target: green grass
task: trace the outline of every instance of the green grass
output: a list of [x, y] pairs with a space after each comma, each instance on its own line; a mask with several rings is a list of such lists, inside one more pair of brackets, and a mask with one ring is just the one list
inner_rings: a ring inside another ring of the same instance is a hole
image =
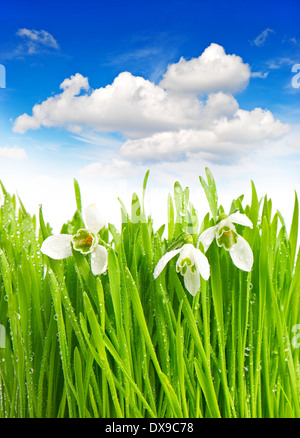
[[[127, 418], [218, 417], [300, 417], [299, 381], [300, 375], [298, 333], [300, 329], [300, 257], [297, 246], [299, 213], [296, 193], [292, 224], [288, 232], [281, 213], [272, 211], [272, 201], [266, 196], [259, 200], [253, 182], [251, 204], [243, 207], [243, 195], [232, 201], [231, 210], [246, 214], [253, 223], [253, 228], [236, 225], [237, 232], [245, 238], [252, 248], [254, 259], [252, 272], [244, 272], [234, 266], [228, 252], [213, 242], [206, 253], [212, 274], [207, 282], [201, 278], [201, 288], [193, 298], [184, 287], [183, 277], [176, 272], [176, 257], [169, 262], [159, 277], [154, 281], [153, 271], [160, 258], [169, 250], [191, 238], [196, 246], [201, 232], [216, 223], [218, 216], [225, 211], [218, 203], [217, 190], [212, 176], [207, 168], [206, 179], [199, 177], [211, 210], [200, 223], [195, 209], [189, 201], [189, 191], [176, 182], [173, 194], [165, 201], [169, 221], [156, 231], [144, 208], [144, 201], [148, 172], [144, 181], [141, 199], [134, 193], [128, 211], [121, 202], [122, 227], [118, 231], [112, 223], [101, 230], [100, 237], [109, 246], [107, 273], [95, 277], [91, 271], [89, 257], [73, 250], [73, 256], [63, 260], [52, 260], [40, 252], [41, 244], [52, 232], [50, 225], [45, 224], [41, 208], [39, 218], [30, 215], [20, 201], [3, 190], [5, 201], [0, 212], [0, 322], [6, 333], [5, 348], [0, 348], [0, 417], [123, 417]], [[75, 180], [75, 194], [77, 209], [72, 220], [62, 226], [62, 233], [73, 234], [84, 226], [82, 218], [82, 204], [79, 187]]]

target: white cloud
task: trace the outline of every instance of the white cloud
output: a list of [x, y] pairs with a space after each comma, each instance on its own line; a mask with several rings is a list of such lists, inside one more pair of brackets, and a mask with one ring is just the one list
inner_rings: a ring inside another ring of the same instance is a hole
[[192, 126], [198, 120], [201, 103], [194, 97], [184, 97], [171, 96], [162, 88], [141, 77], [136, 77], [128, 72], [122, 72], [111, 84], [103, 88], [96, 89], [89, 93], [77, 96], [81, 90], [88, 90], [88, 80], [78, 73], [65, 81], [60, 86], [64, 91], [60, 94], [49, 98], [40, 104], [33, 107], [32, 116], [25, 114], [18, 117], [14, 124], [14, 132], [24, 133], [29, 129], [37, 129], [42, 126], [49, 127], [58, 126], [65, 127], [70, 130], [74, 126], [83, 125], [103, 132], [121, 132], [127, 137], [140, 137], [156, 131], [162, 131], [170, 129], [175, 129], [180, 125]]
[[[39, 128], [40, 127], [40, 123], [37, 119], [37, 118], [29, 116], [28, 114], [23, 114], [22, 116], [18, 117], [15, 123], [14, 124], [13, 131], [16, 132], [23, 134], [27, 131], [30, 130], [34, 130]], [[33, 113], [35, 111], [34, 110], [35, 106], [33, 109]]]
[[32, 54], [37, 52], [41, 46], [49, 48], [59, 49], [59, 45], [53, 36], [48, 32], [44, 30], [39, 30], [22, 28], [17, 31], [16, 35], [17, 35], [26, 40], [28, 49], [28, 54]]
[[251, 72], [251, 77], [256, 78], [260, 78], [264, 79], [267, 78], [267, 77], [269, 73], [270, 72], [266, 72], [258, 71], [256, 72]]
[[223, 47], [216, 44], [211, 44], [203, 53], [200, 57], [192, 59], [188, 61], [183, 58], [176, 64], [169, 65], [168, 69], [163, 78], [160, 85], [165, 88], [177, 92], [191, 92], [197, 94], [202, 94], [214, 93], [219, 91], [231, 93], [234, 93], [243, 89], [247, 86], [250, 76], [250, 68], [239, 56], [226, 54]]
[[19, 160], [23, 160], [27, 158], [27, 155], [25, 149], [18, 146], [2, 146], [4, 147], [0, 147], [0, 159], [6, 159]]
[[8, 50], [1, 50], [0, 55], [2, 60], [21, 59], [28, 56], [40, 54], [45, 54], [54, 53], [59, 50], [59, 44], [55, 39], [52, 34], [44, 30], [39, 30], [23, 28], [19, 28], [16, 34], [19, 38], [18, 44], [8, 46]]
[[280, 122], [279, 120], [275, 120], [271, 112], [267, 110], [263, 110], [260, 108], [256, 108], [251, 111], [247, 111], [239, 109], [231, 120], [223, 119], [216, 127], [216, 132], [220, 139], [235, 142], [237, 143], [250, 144], [254, 143], [258, 145], [261, 142], [275, 139], [285, 134], [289, 131], [289, 126]]
[[279, 69], [285, 66], [288, 66], [293, 65], [296, 61], [296, 59], [288, 58], [290, 57], [280, 57], [267, 61], [267, 66], [270, 70], [274, 70]]
[[88, 80], [78, 73], [76, 74], [70, 78], [65, 79], [60, 86], [60, 88], [64, 90], [65, 96], [75, 96], [79, 94], [81, 90], [88, 90], [89, 88]]
[[237, 100], [232, 96], [230, 94], [226, 94], [222, 92], [217, 92], [219, 93], [214, 93], [209, 95], [205, 103], [205, 107], [203, 108], [202, 115], [203, 123], [201, 125], [207, 127], [209, 121], [213, 122], [222, 118], [232, 118], [235, 114], [239, 107]]
[[[24, 133], [29, 129], [37, 129], [42, 126], [49, 127], [57, 126], [64, 127], [72, 131], [82, 125], [106, 132], [118, 131], [123, 133], [126, 138], [139, 138], [156, 132], [173, 131], [179, 127], [188, 128], [194, 128], [201, 124], [203, 102], [189, 92], [193, 89], [196, 94], [204, 92], [209, 93], [221, 91], [226, 94], [236, 91], [247, 84], [250, 76], [250, 71], [248, 65], [243, 63], [240, 57], [233, 55], [226, 55], [224, 49], [216, 44], [211, 44], [198, 59], [187, 61], [181, 60], [176, 64], [171, 64], [161, 83], [157, 85], [141, 77], [134, 76], [128, 72], [123, 72], [116, 77], [112, 84], [93, 90], [89, 93], [78, 95], [82, 91], [88, 91], [88, 80], [78, 73], [63, 82], [60, 87], [63, 92], [33, 107], [32, 116], [24, 114], [16, 119], [14, 126], [14, 132]], [[176, 89], [180, 94], [174, 93], [174, 82], [175, 78], [178, 84]], [[192, 83], [192, 88], [186, 89], [188, 83]]]
[[253, 41], [253, 44], [257, 46], [261, 46], [264, 45], [267, 39], [270, 34], [275, 32], [273, 29], [267, 28], [261, 32]]
[[123, 143], [123, 142], [120, 138], [116, 138], [108, 133], [100, 133], [93, 131], [83, 131], [72, 135], [73, 138], [79, 141], [95, 147], [95, 148], [103, 150], [103, 149], [114, 150], [119, 149]]
[[24, 133], [28, 130], [43, 127], [63, 127], [80, 138], [81, 129], [85, 129], [82, 135], [83, 141], [89, 141], [88, 128], [103, 133], [120, 133], [124, 139], [124, 143], [115, 156], [110, 155], [111, 164], [99, 159], [85, 167], [84, 174], [97, 175], [102, 173], [107, 176], [124, 174], [128, 161], [137, 162], [178, 161], [192, 157], [200, 157], [213, 161], [227, 162], [235, 161], [256, 148], [263, 146], [287, 133], [289, 127], [274, 118], [270, 111], [257, 108], [247, 111], [240, 108], [238, 102], [232, 94], [246, 86], [250, 76], [250, 68], [237, 55], [227, 55], [222, 47], [212, 43], [199, 58], [187, 61], [182, 58], [178, 63], [170, 65], [161, 82], [157, 85], [150, 81], [127, 72], [120, 73], [111, 84], [91, 91], [87, 78], [78, 73], [64, 80], [60, 86], [62, 92], [34, 106], [31, 115], [23, 114], [16, 119], [13, 128], [15, 132]]
[[215, 161], [231, 163], [238, 161], [241, 157], [251, 151], [261, 147], [265, 144], [284, 135], [289, 131], [289, 127], [274, 119], [273, 115], [268, 111], [257, 108], [250, 112], [238, 109], [232, 117], [213, 118], [213, 123], [207, 125], [207, 128], [198, 129], [180, 130], [176, 132], [171, 132], [157, 133], [145, 138], [136, 140], [127, 140], [121, 148], [121, 155], [125, 158], [134, 161], [149, 162], [168, 161], [178, 161], [185, 160], [192, 157], [202, 158], [210, 161]]
[[129, 171], [131, 164], [129, 161], [113, 158], [110, 162], [106, 163], [100, 162], [94, 162], [84, 167], [80, 171], [80, 175], [93, 178], [110, 179], [119, 179], [128, 176]]

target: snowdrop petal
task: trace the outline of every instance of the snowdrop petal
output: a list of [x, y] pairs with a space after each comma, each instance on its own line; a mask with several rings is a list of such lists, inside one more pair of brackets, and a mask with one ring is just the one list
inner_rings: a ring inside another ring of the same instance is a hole
[[228, 216], [227, 220], [232, 221], [230, 222], [236, 223], [240, 225], [249, 226], [247, 227], [253, 228], [253, 225], [249, 218], [244, 214], [239, 213], [241, 212], [237, 212], [230, 215]]
[[200, 288], [200, 275], [198, 271], [192, 272], [191, 270], [187, 270], [186, 274], [184, 276], [184, 283], [186, 288], [189, 292], [191, 295], [195, 296], [197, 292]]
[[61, 259], [66, 258], [72, 255], [72, 251], [71, 244], [72, 236], [67, 234], [59, 234], [61, 235], [56, 235], [48, 237], [43, 243], [41, 247], [41, 252], [53, 259]]
[[248, 272], [251, 271], [253, 264], [253, 255], [252, 250], [248, 243], [244, 238], [239, 235], [237, 237], [237, 243], [229, 250], [231, 257], [232, 260], [236, 267], [240, 269]]
[[188, 258], [192, 260], [193, 260], [193, 255], [195, 247], [191, 244], [185, 244], [181, 247], [180, 251], [180, 255], [178, 259], [178, 262], [179, 264], [182, 259]]
[[168, 262], [176, 255], [180, 252], [182, 248], [179, 249], [173, 250], [172, 250], [164, 254], [155, 267], [153, 275], [155, 280], [160, 274]]
[[91, 255], [91, 269], [93, 274], [95, 275], [99, 275], [105, 272], [107, 268], [107, 263], [108, 257], [107, 250], [104, 246], [98, 245], [97, 246], [94, 250]]
[[204, 251], [206, 252], [216, 235], [217, 226], [214, 226], [209, 228], [200, 234], [198, 242], [202, 242], [202, 243], [204, 247]]
[[105, 221], [101, 214], [97, 208], [96, 204], [92, 204], [85, 208], [84, 213], [84, 217], [86, 226], [88, 230], [89, 231], [94, 234], [97, 235], [97, 234], [105, 224]]
[[196, 265], [197, 270], [203, 278], [203, 279], [207, 281], [209, 279], [210, 275], [210, 266], [206, 256], [198, 249], [195, 248], [193, 252], [195, 265]]

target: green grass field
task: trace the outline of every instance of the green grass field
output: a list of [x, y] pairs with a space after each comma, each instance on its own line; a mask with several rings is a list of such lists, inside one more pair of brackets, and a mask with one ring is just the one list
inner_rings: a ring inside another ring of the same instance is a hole
[[[149, 172], [145, 177], [140, 198], [134, 193], [129, 208], [120, 203], [122, 226], [119, 231], [112, 223], [103, 227], [92, 242], [88, 234], [69, 243], [70, 256], [59, 260], [51, 258], [41, 252], [41, 245], [52, 234], [51, 225], [44, 223], [42, 208], [38, 218], [30, 215], [20, 201], [3, 190], [5, 200], [0, 213], [0, 417], [103, 417], [147, 418], [240, 417], [300, 417], [299, 385], [300, 381], [299, 355], [300, 337], [300, 259], [297, 245], [298, 225], [298, 202], [296, 194], [291, 228], [287, 231], [282, 214], [272, 211], [272, 201], [265, 196], [260, 200], [253, 183], [251, 205], [243, 205], [243, 196], [233, 200], [229, 215], [239, 213], [251, 221], [253, 227], [236, 224], [234, 229], [224, 229], [219, 241], [214, 238], [207, 249], [199, 236], [206, 230], [219, 224], [225, 217], [211, 173], [206, 168], [206, 177], [199, 178], [211, 209], [200, 224], [194, 207], [189, 201], [189, 190], [175, 182], [174, 193], [167, 199], [168, 222], [157, 230], [144, 208], [144, 198]], [[242, 236], [249, 245], [253, 254], [253, 264], [249, 270], [238, 269], [227, 249], [236, 244], [238, 236]], [[200, 276], [190, 255], [177, 265], [179, 250], [184, 245], [192, 245], [207, 258], [210, 268], [209, 279]], [[72, 220], [62, 225], [61, 234], [75, 235], [79, 229], [85, 229], [79, 185], [74, 181], [77, 209]], [[91, 271], [97, 241], [107, 256], [107, 269], [98, 276]], [[165, 253], [177, 250], [176, 254], [154, 279], [154, 268]], [[200, 277], [200, 289], [193, 295], [189, 291], [188, 278], [194, 287]]]

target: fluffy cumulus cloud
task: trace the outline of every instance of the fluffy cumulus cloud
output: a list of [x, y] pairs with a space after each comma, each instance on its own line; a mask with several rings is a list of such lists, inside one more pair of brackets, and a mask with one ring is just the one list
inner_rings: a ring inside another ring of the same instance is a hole
[[70, 130], [76, 130], [82, 126], [87, 126], [96, 130], [106, 132], [122, 132], [126, 138], [139, 137], [158, 131], [173, 130], [182, 124], [192, 126], [197, 120], [201, 103], [194, 97], [185, 97], [171, 96], [162, 88], [141, 77], [134, 76], [128, 72], [122, 72], [111, 84], [103, 88], [96, 89], [89, 93], [78, 95], [81, 91], [89, 88], [87, 79], [78, 73], [65, 81], [61, 85], [62, 93], [48, 99], [40, 104], [33, 107], [32, 116], [25, 114], [17, 118], [14, 125], [14, 132], [24, 133], [29, 129], [37, 129], [43, 126], [48, 127], [63, 126]]
[[226, 54], [224, 48], [216, 44], [211, 44], [203, 53], [200, 57], [187, 61], [183, 58], [176, 64], [171, 64], [168, 68], [160, 85], [170, 90], [177, 92], [190, 92], [198, 94], [204, 94], [221, 91], [232, 93], [239, 91], [247, 86], [250, 76], [250, 69], [248, 64], [243, 63], [243, 61], [239, 56]]
[[198, 158], [216, 162], [235, 162], [242, 156], [254, 149], [267, 143], [271, 140], [276, 139], [285, 134], [289, 131], [289, 127], [275, 120], [273, 116], [269, 111], [257, 108], [250, 112], [239, 109], [231, 119], [224, 117], [218, 120], [215, 118], [213, 123], [205, 128], [199, 129], [184, 129], [174, 132], [157, 133], [149, 137], [136, 140], [128, 140], [121, 146], [121, 154], [126, 158], [133, 161], [143, 162], [150, 161], [177, 161], [192, 158]]
[[176, 161], [197, 157], [220, 161], [236, 160], [248, 151], [280, 137], [288, 131], [289, 127], [274, 118], [270, 111], [258, 108], [248, 111], [241, 109], [234, 94], [247, 86], [250, 76], [250, 68], [239, 56], [226, 54], [223, 47], [212, 43], [199, 57], [188, 61], [181, 58], [179, 62], [169, 66], [161, 82], [157, 84], [127, 72], [120, 73], [110, 85], [91, 90], [87, 79], [78, 73], [63, 81], [60, 93], [33, 107], [32, 115], [24, 114], [15, 119], [14, 132], [23, 133], [30, 129], [38, 129], [42, 127], [62, 127], [78, 135], [83, 128], [104, 133], [117, 132], [123, 136], [124, 142], [115, 161], [108, 165], [93, 163], [84, 171], [93, 174], [101, 173], [109, 175], [113, 169], [117, 175], [122, 174], [130, 162]]

